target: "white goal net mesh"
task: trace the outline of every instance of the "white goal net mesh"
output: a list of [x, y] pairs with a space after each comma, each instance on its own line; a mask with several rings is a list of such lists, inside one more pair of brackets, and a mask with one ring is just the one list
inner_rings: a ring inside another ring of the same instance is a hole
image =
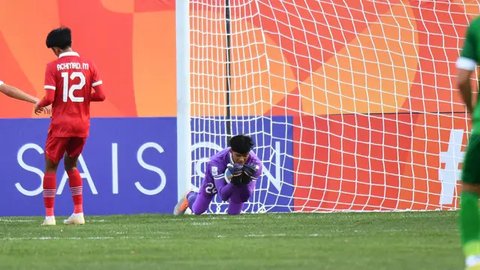
[[[190, 73], [192, 148], [192, 185], [198, 187], [203, 176], [204, 162], [216, 151], [227, 146], [227, 140], [231, 134], [250, 134], [256, 142], [255, 151], [264, 162], [264, 174], [258, 182], [255, 193], [246, 206], [246, 212], [311, 211], [372, 211], [457, 209], [458, 181], [470, 127], [468, 117], [455, 85], [455, 62], [462, 46], [467, 25], [480, 11], [480, 1], [428, 0], [329, 1], [297, 0], [190, 0]], [[216, 212], [224, 211], [224, 205], [217, 201], [209, 211]]]

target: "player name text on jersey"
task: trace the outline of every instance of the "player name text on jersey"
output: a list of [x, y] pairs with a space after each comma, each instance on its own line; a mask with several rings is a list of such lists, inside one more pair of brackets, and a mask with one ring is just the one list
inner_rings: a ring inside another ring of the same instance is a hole
[[57, 64], [57, 70], [59, 71], [69, 69], [84, 69], [88, 70], [89, 68], [89, 64], [87, 63], [69, 62], [65, 62], [67, 63], [61, 63]]

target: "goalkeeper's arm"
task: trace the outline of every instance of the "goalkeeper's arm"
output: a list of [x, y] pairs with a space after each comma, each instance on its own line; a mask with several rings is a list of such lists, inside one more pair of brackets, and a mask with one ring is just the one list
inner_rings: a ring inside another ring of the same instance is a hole
[[250, 183], [251, 181], [255, 181], [260, 176], [262, 171], [261, 172], [262, 167], [261, 164], [252, 163], [250, 164], [245, 164], [242, 169], [243, 173], [242, 175], [243, 177], [243, 183], [246, 184]]
[[233, 178], [237, 176], [242, 173], [242, 168], [238, 166], [235, 166], [231, 164], [229, 164], [226, 168], [224, 173], [213, 177], [215, 182], [215, 186], [217, 190], [218, 194], [223, 201], [227, 201], [229, 199], [233, 192], [234, 188], [234, 184], [231, 182]]

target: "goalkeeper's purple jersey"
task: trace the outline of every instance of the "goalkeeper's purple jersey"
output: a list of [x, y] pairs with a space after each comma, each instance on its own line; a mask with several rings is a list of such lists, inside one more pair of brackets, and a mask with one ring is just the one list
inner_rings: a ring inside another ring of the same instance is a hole
[[251, 151], [248, 158], [245, 163], [258, 168], [258, 169], [252, 177], [252, 181], [245, 185], [235, 185], [232, 183], [228, 183], [225, 179], [225, 172], [229, 163], [233, 164], [232, 154], [230, 148], [226, 148], [210, 158], [206, 165], [205, 177], [203, 180], [198, 192], [190, 192], [190, 196], [188, 196], [189, 206], [194, 214], [201, 214], [205, 212], [209, 206], [210, 202], [217, 193], [223, 201], [228, 201], [229, 205], [227, 211], [228, 214], [239, 214], [242, 209], [243, 203], [248, 201], [255, 189], [256, 181], [262, 172], [262, 164], [259, 158]]
[[[209, 194], [213, 194], [217, 193], [215, 186], [215, 180], [224, 180], [226, 168], [229, 163], [233, 164], [232, 154], [229, 147], [225, 149], [220, 151], [216, 154], [210, 158], [209, 162], [207, 162], [205, 178], [201, 186], [205, 188], [203, 191]], [[253, 177], [253, 181], [251, 183], [252, 186], [254, 186], [255, 181], [261, 175], [262, 169], [262, 164], [260, 160], [254, 152], [250, 151], [249, 156], [245, 164], [255, 164], [259, 168]]]

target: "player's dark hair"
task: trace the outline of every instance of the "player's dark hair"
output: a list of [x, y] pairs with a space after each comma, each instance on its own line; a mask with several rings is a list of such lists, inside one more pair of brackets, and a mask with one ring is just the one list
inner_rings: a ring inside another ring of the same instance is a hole
[[47, 35], [46, 42], [46, 46], [49, 48], [57, 47], [63, 50], [69, 47], [71, 47], [72, 42], [71, 37], [71, 30], [67, 27], [62, 27], [49, 31], [51, 32]]
[[233, 151], [241, 154], [245, 154], [250, 152], [254, 145], [254, 143], [250, 136], [244, 135], [237, 135], [232, 137], [229, 141], [229, 145]]

